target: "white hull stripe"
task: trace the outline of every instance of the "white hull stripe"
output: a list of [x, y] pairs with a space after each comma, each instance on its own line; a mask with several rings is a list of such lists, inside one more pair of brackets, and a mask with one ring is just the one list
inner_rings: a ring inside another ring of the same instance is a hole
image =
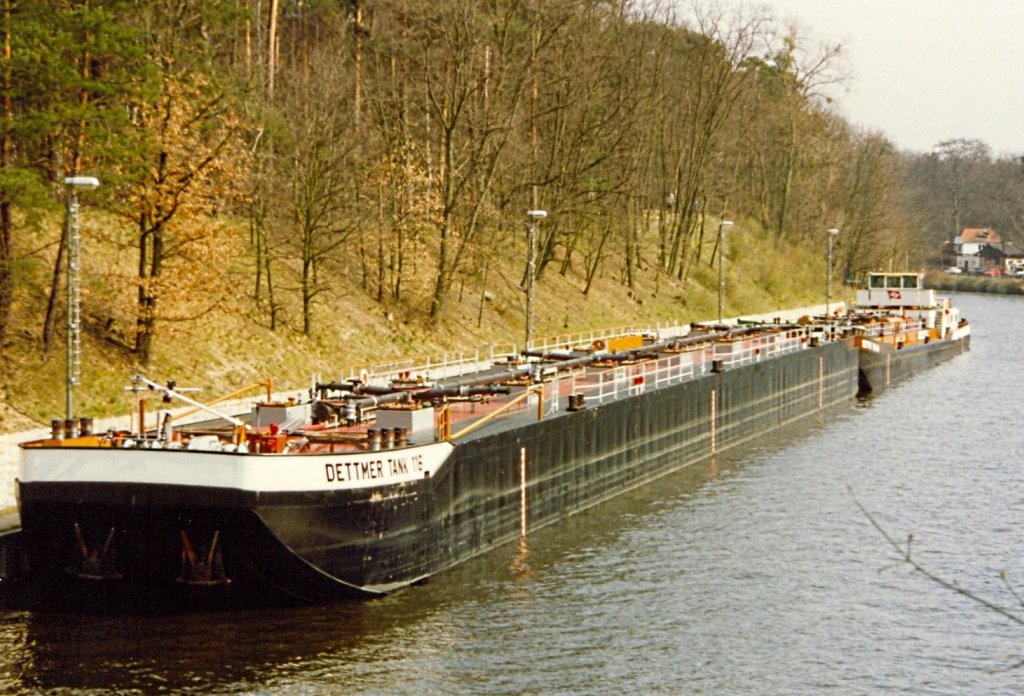
[[357, 489], [406, 483], [435, 475], [454, 449], [447, 441], [420, 446], [371, 452], [331, 454], [267, 455], [171, 450], [52, 448], [22, 448], [18, 479], [24, 484], [43, 482], [74, 484], [91, 482], [124, 483], [210, 487], [267, 492], [325, 491], [343, 489]]

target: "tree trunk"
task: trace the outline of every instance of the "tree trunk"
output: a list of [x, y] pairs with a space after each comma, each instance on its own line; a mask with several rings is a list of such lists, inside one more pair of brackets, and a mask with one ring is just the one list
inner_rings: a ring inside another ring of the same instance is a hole
[[[64, 258], [66, 251], [66, 236], [63, 232], [60, 236], [57, 252], [57, 256], [54, 264], [43, 327], [42, 340], [42, 349], [45, 354], [50, 346], [56, 321], [57, 307], [57, 301], [61, 288], [61, 280], [63, 276]], [[65, 212], [64, 226], [61, 230], [65, 229], [68, 223]]]
[[[162, 264], [163, 252], [163, 231], [158, 227], [148, 229], [145, 219], [140, 222], [140, 227], [144, 230], [140, 237], [139, 266], [139, 281], [135, 351], [142, 365], [147, 365], [151, 362], [156, 320], [156, 310], [158, 302], [158, 294], [153, 283], [159, 276]], [[151, 247], [151, 251], [147, 255], [147, 245]]]
[[[5, 191], [0, 191], [0, 353], [2, 353], [8, 329], [13, 292], [13, 279], [12, 266], [10, 201]], [[11, 93], [13, 89], [12, 75], [11, 22], [11, 10], [9, 0], [3, 0], [2, 7], [3, 54], [4, 63], [3, 72], [2, 126], [2, 135], [0, 135], [0, 170], [6, 170], [11, 167], [12, 136], [11, 131], [12, 109]]]
[[266, 97], [268, 102], [272, 103], [274, 96], [274, 86], [276, 69], [277, 47], [277, 21], [279, 9], [279, 0], [271, 0], [268, 22], [267, 51], [267, 66]]
[[[377, 280], [376, 301], [382, 304], [385, 294], [385, 285], [388, 284], [386, 273], [386, 266], [385, 259], [386, 255], [385, 232], [386, 227], [384, 210], [385, 206], [384, 201], [384, 190], [383, 181], [378, 183], [377, 198], [378, 219], [377, 224], [378, 229], [377, 236], [378, 243], [377, 244]], [[391, 168], [391, 173], [393, 178], [393, 168]], [[394, 201], [392, 196], [392, 205]]]
[[440, 243], [435, 284], [432, 296], [429, 316], [434, 326], [438, 326], [445, 307], [447, 288], [449, 236], [449, 221], [446, 217], [441, 226], [440, 233]]
[[303, 326], [303, 334], [309, 337], [312, 333], [312, 297], [310, 293], [309, 282], [304, 272], [302, 294]]
[[[10, 310], [12, 302], [14, 281], [12, 272], [11, 229], [10, 201], [4, 196], [0, 202], [0, 354], [2, 354], [10, 318]], [[0, 165], [1, 170], [7, 165]]]
[[303, 323], [303, 334], [309, 337], [312, 333], [312, 312], [313, 296], [315, 292], [315, 265], [313, 245], [313, 231], [307, 228], [303, 233], [301, 288]]
[[589, 295], [589, 291], [599, 268], [605, 243], [611, 232], [607, 227], [602, 233], [592, 264], [588, 264], [586, 271], [586, 281], [582, 293], [585, 296]]
[[364, 29], [362, 24], [363, 18], [363, 0], [352, 0], [353, 8], [353, 119], [356, 131], [360, 131], [362, 104], [362, 77], [363, 39]]
[[272, 332], [277, 329], [277, 324], [278, 307], [276, 303], [272, 271], [271, 257], [268, 250], [264, 252], [264, 258], [267, 293], [267, 297], [269, 305], [270, 317], [270, 328]]

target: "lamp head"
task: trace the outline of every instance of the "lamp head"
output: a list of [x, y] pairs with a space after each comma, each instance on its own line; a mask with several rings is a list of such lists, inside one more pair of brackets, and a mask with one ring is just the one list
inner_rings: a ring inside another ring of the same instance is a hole
[[547, 211], [540, 209], [533, 209], [526, 212], [527, 217], [533, 220], [543, 219], [547, 217]]
[[84, 176], [71, 176], [64, 179], [65, 186], [86, 189], [94, 189], [99, 186], [99, 182], [96, 177]]

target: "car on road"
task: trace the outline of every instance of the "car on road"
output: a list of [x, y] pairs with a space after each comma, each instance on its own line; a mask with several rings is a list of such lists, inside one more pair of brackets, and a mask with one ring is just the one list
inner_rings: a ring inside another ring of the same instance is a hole
[[990, 268], [983, 271], [982, 274], [983, 276], [992, 277], [1000, 277], [1001, 275], [1000, 269], [996, 268]]
[[944, 272], [947, 274], [956, 275], [961, 274], [962, 270], [958, 267], [954, 266], [946, 268]]

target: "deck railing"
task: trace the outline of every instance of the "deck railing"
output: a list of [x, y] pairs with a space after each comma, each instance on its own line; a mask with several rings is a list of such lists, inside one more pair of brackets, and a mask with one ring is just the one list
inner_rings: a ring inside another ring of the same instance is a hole
[[885, 321], [869, 324], [856, 326], [855, 329], [858, 335], [869, 338], [875, 338], [913, 331], [923, 330], [927, 328], [925, 320], [921, 319], [912, 320], [908, 318], [900, 321]]
[[[521, 347], [514, 343], [490, 345], [476, 350], [436, 354], [383, 362], [352, 368], [347, 371], [347, 379], [361, 379], [370, 383], [385, 384], [406, 373], [411, 376], [434, 380], [457, 377], [484, 369], [496, 362], [517, 358]], [[642, 327], [630, 326], [608, 329], [583, 331], [539, 338], [531, 342], [531, 349], [545, 352], [588, 347], [599, 341], [605, 342], [614, 337], [632, 335], [656, 336], [660, 338], [685, 335], [689, 326], [676, 323], [659, 325]]]
[[[668, 354], [654, 360], [632, 364], [603, 366], [596, 364], [561, 374], [558, 378], [543, 383], [543, 390], [520, 402], [515, 411], [537, 410], [537, 399], [544, 399], [540, 412], [546, 415], [557, 413], [570, 395], [581, 396], [584, 403], [599, 404], [625, 397], [639, 395], [650, 389], [656, 389], [696, 379], [705, 375], [719, 362], [723, 370], [751, 364], [807, 348], [809, 344], [807, 332], [801, 327], [782, 332], [765, 334], [728, 342], [720, 342], [678, 354]], [[462, 409], [473, 410], [472, 403], [457, 405]], [[497, 397], [498, 402], [510, 401], [513, 397]]]

